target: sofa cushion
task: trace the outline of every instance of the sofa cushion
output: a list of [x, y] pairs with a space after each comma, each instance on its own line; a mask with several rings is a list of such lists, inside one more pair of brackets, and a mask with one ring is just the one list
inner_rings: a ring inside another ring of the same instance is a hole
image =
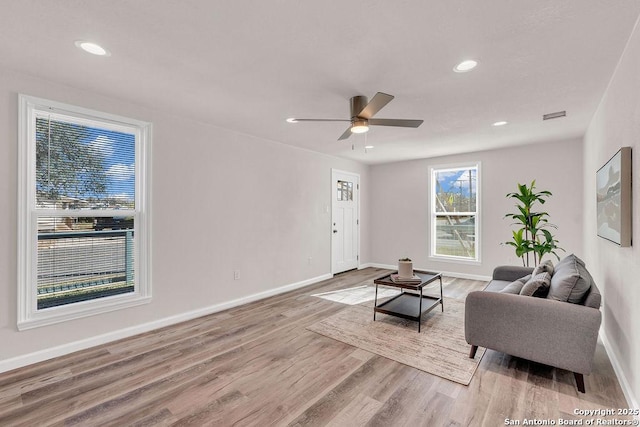
[[582, 304], [585, 306], [597, 309], [599, 309], [601, 305], [601, 295], [599, 290], [594, 282], [592, 282], [591, 286], [586, 295]]
[[525, 283], [520, 292], [520, 295], [537, 297], [544, 298], [546, 297], [549, 290], [551, 279], [551, 275], [547, 272], [542, 272], [537, 275], [533, 276]]
[[547, 298], [563, 302], [582, 303], [585, 296], [589, 290], [593, 281], [592, 277], [586, 269], [583, 261], [573, 254], [566, 257], [555, 266], [555, 270], [551, 280], [550, 289]]
[[483, 290], [483, 291], [492, 292], [498, 292], [511, 283], [510, 281], [498, 280], [491, 280]]
[[554, 268], [553, 264], [551, 260], [547, 260], [535, 267], [533, 273], [532, 271], [532, 276], [535, 276], [541, 273], [547, 272], [551, 275], [555, 274], [554, 273]]
[[531, 277], [531, 275], [527, 275], [527, 276], [521, 278], [517, 280], [512, 282], [499, 291], [500, 292], [502, 293], [519, 294], [522, 288], [525, 284]]

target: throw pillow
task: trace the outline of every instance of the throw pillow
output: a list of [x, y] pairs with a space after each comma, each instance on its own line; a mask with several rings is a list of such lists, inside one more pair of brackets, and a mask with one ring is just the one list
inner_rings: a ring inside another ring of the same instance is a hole
[[538, 297], [542, 298], [546, 297], [549, 290], [551, 280], [551, 276], [548, 272], [544, 272], [534, 276], [532, 276], [530, 280], [525, 283], [520, 292], [520, 295]]
[[502, 293], [519, 294], [522, 288], [525, 284], [531, 277], [531, 275], [528, 275], [515, 281], [507, 285], [501, 290], [498, 292]]
[[581, 303], [584, 297], [590, 288], [593, 281], [592, 277], [586, 269], [583, 261], [573, 254], [566, 257], [556, 265], [554, 274], [551, 279], [550, 289], [547, 298], [564, 302]]
[[544, 272], [548, 272], [551, 275], [555, 274], [554, 273], [554, 268], [553, 264], [551, 260], [547, 260], [535, 267], [532, 273], [532, 276], [535, 276], [539, 274]]

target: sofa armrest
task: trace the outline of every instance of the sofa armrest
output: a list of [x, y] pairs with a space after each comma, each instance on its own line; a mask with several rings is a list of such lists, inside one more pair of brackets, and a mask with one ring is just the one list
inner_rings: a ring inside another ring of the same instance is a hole
[[465, 337], [469, 344], [488, 348], [526, 359], [583, 374], [590, 374], [601, 321], [601, 311], [590, 307], [540, 298], [500, 293], [476, 291], [467, 296], [465, 307]]
[[512, 266], [506, 266], [499, 266], [494, 269], [492, 277], [494, 281], [495, 280], [507, 281], [512, 282], [525, 276], [532, 273], [534, 269], [530, 267]]

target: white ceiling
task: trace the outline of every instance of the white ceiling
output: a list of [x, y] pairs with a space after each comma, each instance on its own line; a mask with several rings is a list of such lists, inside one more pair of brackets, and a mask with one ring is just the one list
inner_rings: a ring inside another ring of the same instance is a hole
[[[51, 79], [57, 82], [177, 114], [263, 138], [372, 164], [481, 150], [581, 136], [600, 101], [640, 12], [639, 0], [428, 0], [328, 0], [322, 1], [282, 0], [187, 0], [0, 0], [0, 66]], [[397, 97], [375, 117], [425, 119], [420, 129], [373, 127], [368, 134], [337, 142], [347, 123], [285, 123], [286, 117], [349, 118], [349, 98], [355, 95], [373, 96], [378, 90]], [[95, 41], [111, 51], [111, 57], [94, 57], [73, 46], [77, 39]], [[480, 62], [473, 72], [459, 74], [451, 70], [459, 61], [472, 58]], [[568, 117], [544, 122], [541, 115], [566, 109]], [[510, 122], [506, 127], [491, 127], [498, 119]], [[365, 142], [376, 147], [364, 153]]]

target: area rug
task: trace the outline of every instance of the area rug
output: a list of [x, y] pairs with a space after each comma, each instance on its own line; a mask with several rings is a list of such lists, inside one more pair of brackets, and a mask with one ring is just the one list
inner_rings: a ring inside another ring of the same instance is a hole
[[417, 333], [417, 322], [377, 313], [375, 323], [373, 319], [373, 302], [367, 304], [370, 306], [358, 305], [349, 306], [328, 318], [310, 325], [307, 329], [317, 333], [393, 360], [443, 378], [465, 385], [469, 384], [485, 351], [485, 348], [479, 348], [474, 359], [468, 357], [470, 347], [466, 342], [464, 336], [464, 303], [453, 299], [444, 299], [444, 313], [437, 307], [422, 318], [421, 333]]

